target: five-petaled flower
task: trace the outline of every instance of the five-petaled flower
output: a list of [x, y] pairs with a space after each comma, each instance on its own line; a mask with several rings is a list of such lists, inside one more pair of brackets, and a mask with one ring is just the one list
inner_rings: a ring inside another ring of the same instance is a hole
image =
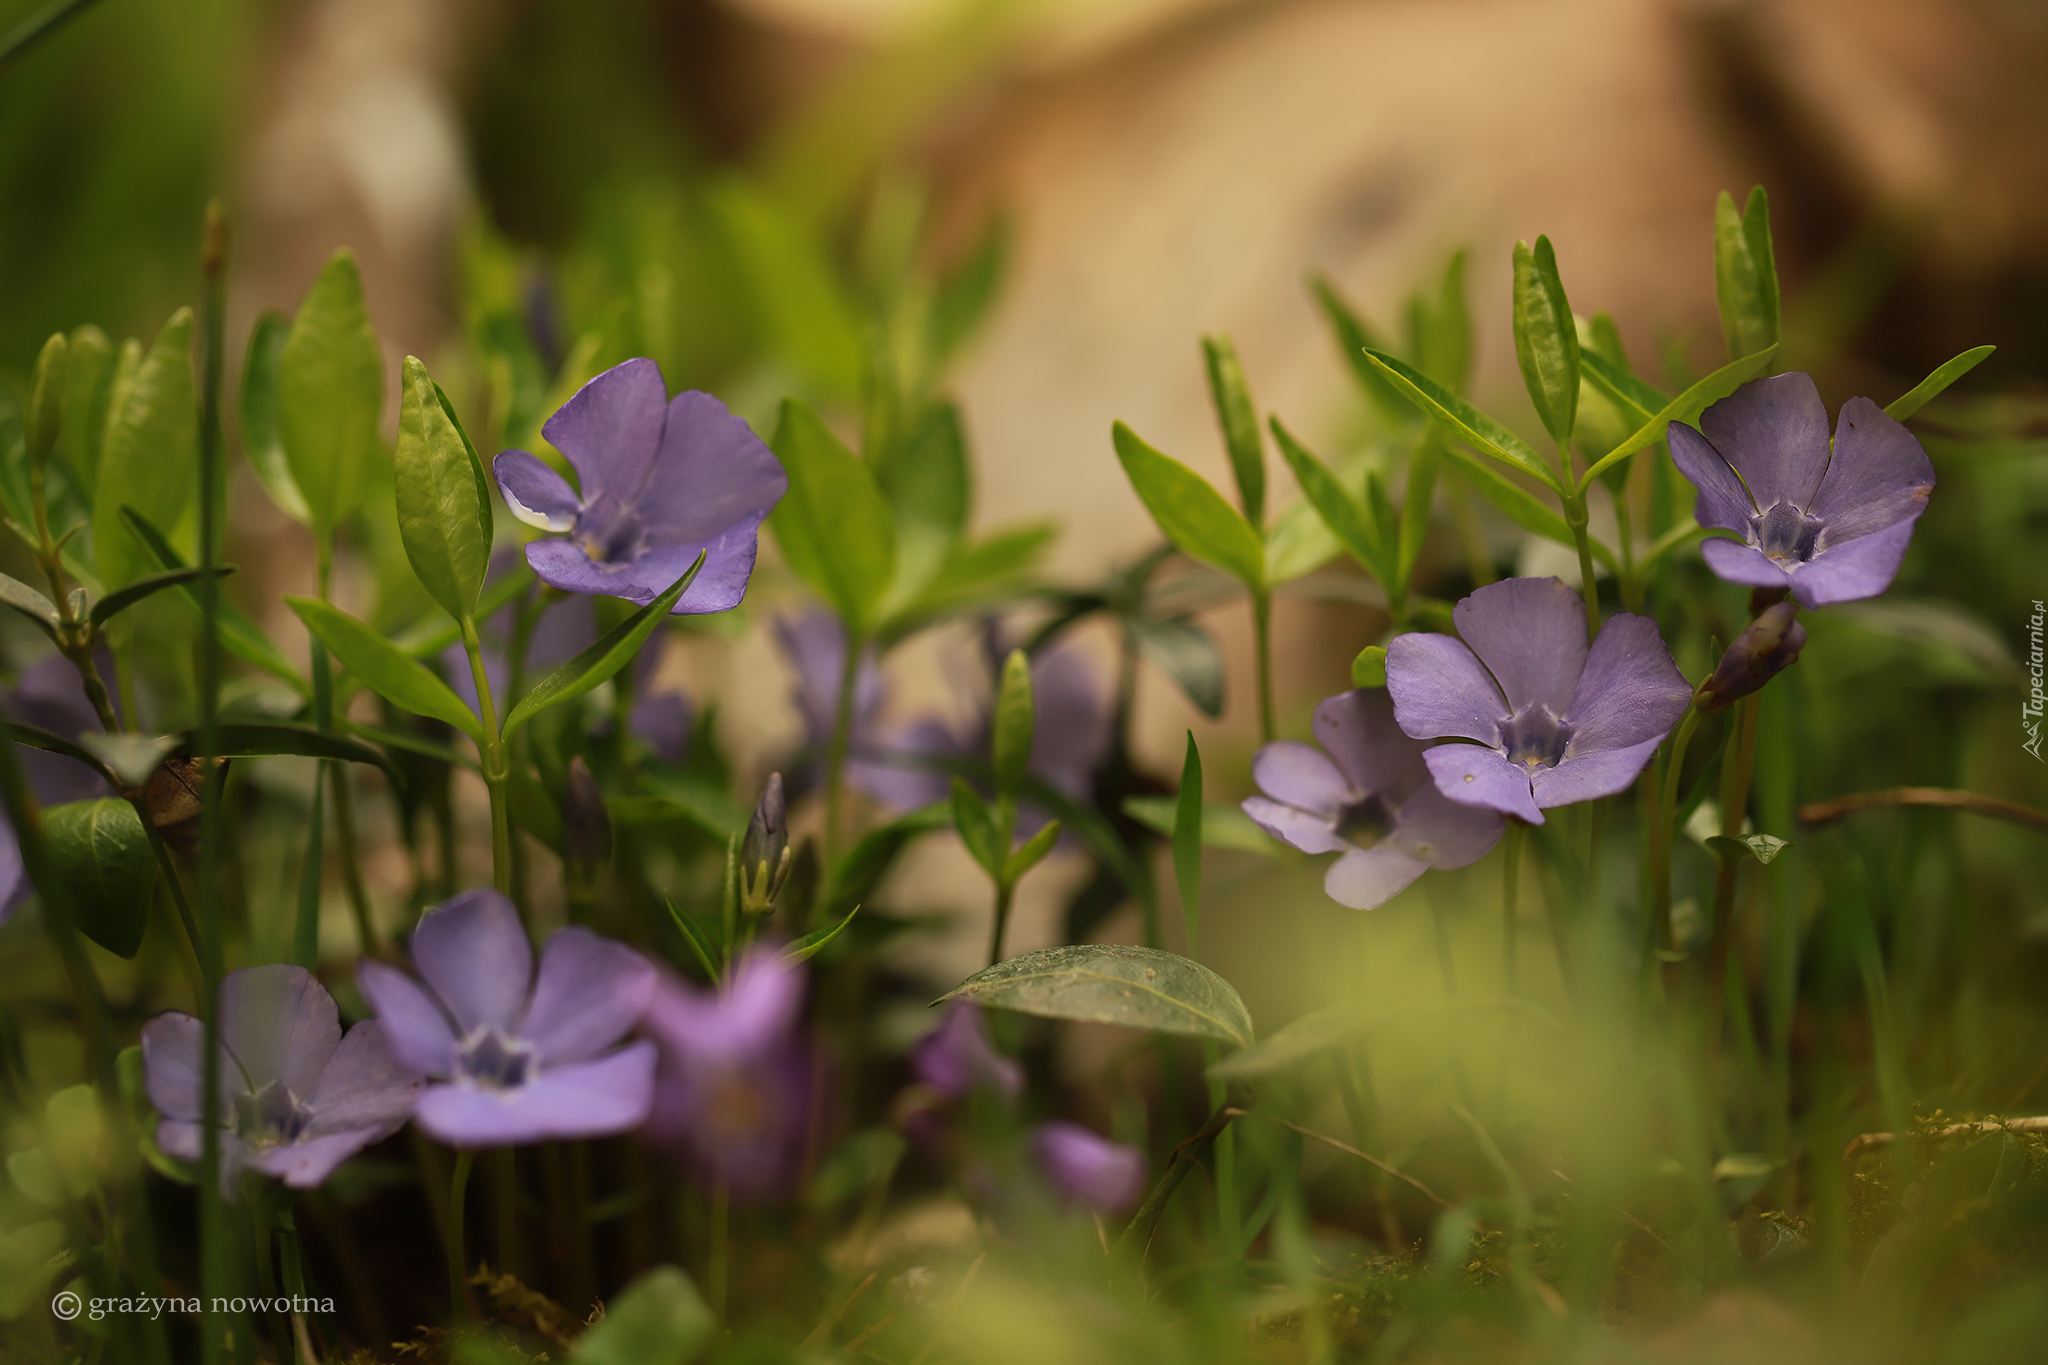
[[1675, 422], [1668, 430], [1671, 457], [1698, 489], [1695, 517], [1701, 526], [1735, 531], [1742, 540], [1709, 539], [1701, 553], [1715, 573], [1731, 583], [1791, 590], [1807, 608], [1877, 596], [1892, 582], [1936, 480], [1932, 464], [1920, 442], [1869, 398], [1851, 398], [1843, 407], [1831, 446], [1826, 408], [1810, 375], [1794, 372], [1751, 382], [1702, 412], [1699, 431]]
[[610, 1135], [639, 1127], [649, 1111], [655, 1058], [653, 1045], [643, 1041], [614, 1048], [640, 1021], [655, 987], [655, 969], [628, 947], [572, 925], [547, 940], [536, 975], [530, 943], [509, 899], [493, 889], [467, 892], [424, 914], [412, 933], [411, 956], [425, 984], [390, 966], [369, 960], [358, 966], [357, 983], [383, 1023], [393, 1050], [406, 1065], [434, 1080], [420, 1095], [416, 1118], [422, 1128], [441, 1142], [472, 1148]]
[[1325, 893], [1347, 907], [1369, 911], [1387, 902], [1430, 868], [1460, 868], [1478, 860], [1497, 843], [1505, 824], [1500, 814], [1447, 800], [1432, 781], [1424, 744], [1404, 733], [1396, 723], [1393, 704], [1384, 690], [1362, 688], [1325, 699], [1316, 709], [1312, 728], [1323, 749], [1292, 740], [1264, 745], [1253, 761], [1253, 777], [1265, 795], [1246, 798], [1242, 809], [1269, 834], [1307, 853], [1342, 853], [1325, 874]]
[[1387, 687], [1400, 728], [1418, 739], [1467, 739], [1474, 744], [1440, 744], [1422, 755], [1440, 791], [1454, 801], [1497, 810], [1535, 824], [1544, 823], [1542, 810], [1615, 794], [1629, 787], [1689, 704], [1692, 692], [1665, 647], [1653, 620], [1622, 612], [1608, 619], [1589, 648], [1583, 607], [1579, 595], [1556, 578], [1517, 578], [1482, 587], [1455, 605], [1452, 618], [1461, 638], [1416, 632], [1399, 636], [1387, 647]]
[[[413, 1111], [420, 1083], [395, 1057], [383, 1023], [366, 1019], [342, 1034], [335, 1001], [317, 979], [298, 966], [270, 965], [237, 970], [224, 976], [219, 987], [219, 1088], [215, 1116], [220, 1129], [220, 1185], [232, 1199], [242, 1173], [250, 1169], [299, 1189], [319, 1186], [347, 1157], [400, 1129]], [[156, 1142], [164, 1152], [188, 1162], [201, 1160], [204, 1024], [192, 1016], [175, 1011], [156, 1016], [141, 1029], [145, 1087], [160, 1116]]]
[[540, 459], [522, 450], [505, 450], [493, 462], [498, 485], [515, 517], [544, 530], [569, 533], [566, 539], [538, 540], [527, 547], [527, 559], [541, 580], [566, 591], [650, 602], [683, 575], [701, 551], [707, 556], [704, 568], [672, 610], [679, 615], [723, 612], [740, 603], [756, 559], [759, 525], [788, 489], [781, 463], [747, 425], [710, 394], [690, 390], [669, 399], [657, 364], [638, 357], [590, 379], [543, 427], [544, 437], [567, 458], [579, 478], [580, 492]]

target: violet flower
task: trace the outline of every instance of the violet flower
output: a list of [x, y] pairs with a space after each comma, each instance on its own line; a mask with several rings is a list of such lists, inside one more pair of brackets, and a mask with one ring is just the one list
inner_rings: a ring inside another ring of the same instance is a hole
[[1495, 809], [1537, 825], [1545, 822], [1541, 810], [1612, 795], [1632, 783], [1689, 704], [1691, 693], [1650, 618], [1623, 612], [1608, 618], [1589, 650], [1582, 600], [1555, 577], [1509, 579], [1480, 588], [1457, 604], [1452, 617], [1461, 638], [1415, 632], [1396, 637], [1387, 648], [1387, 687], [1400, 728], [1419, 739], [1459, 738], [1477, 743], [1437, 745], [1423, 754], [1438, 789], [1456, 802]]
[[772, 947], [756, 946], [733, 966], [722, 989], [707, 992], [665, 979], [659, 984], [642, 1025], [660, 1053], [654, 1101], [645, 1131], [650, 1139], [679, 1153], [707, 1178], [721, 1182], [736, 1197], [757, 1200], [786, 1188], [797, 1173], [810, 1110], [812, 1062], [797, 1032], [804, 994], [804, 970]]
[[1772, 605], [1750, 622], [1726, 651], [1711, 676], [1700, 687], [1695, 705], [1704, 713], [1710, 713], [1761, 689], [1770, 679], [1796, 661], [1807, 640], [1807, 630], [1794, 619], [1797, 608], [1795, 602], [1785, 601]]
[[[361, 1021], [342, 1034], [334, 999], [314, 976], [298, 966], [272, 965], [230, 971], [219, 987], [220, 1180], [223, 1193], [232, 1200], [241, 1172], [251, 1169], [298, 1189], [319, 1186], [347, 1157], [398, 1130], [412, 1113], [421, 1085], [394, 1055], [385, 1025], [376, 1020]], [[204, 1024], [188, 1014], [168, 1011], [145, 1024], [141, 1033], [146, 1091], [159, 1114], [158, 1146], [169, 1155], [194, 1163], [201, 1159]]]
[[[844, 624], [828, 612], [814, 609], [798, 616], [779, 618], [773, 623], [777, 642], [796, 674], [792, 696], [804, 728], [803, 759], [789, 768], [793, 779], [788, 785], [798, 793], [821, 784], [825, 758], [835, 730], [846, 651]], [[865, 651], [856, 668], [845, 781], [879, 801], [896, 809], [918, 806], [914, 784], [905, 782], [906, 772], [877, 761], [885, 737], [878, 715], [886, 700], [886, 686], [871, 650]]]
[[1038, 1124], [1027, 1136], [1027, 1150], [1045, 1180], [1062, 1199], [1105, 1213], [1116, 1213], [1135, 1204], [1143, 1190], [1146, 1167], [1144, 1155], [1137, 1149], [1105, 1139], [1083, 1126], [1058, 1120]]
[[1312, 726], [1323, 750], [1292, 740], [1264, 745], [1253, 761], [1253, 777], [1265, 795], [1246, 798], [1241, 808], [1270, 835], [1308, 854], [1341, 853], [1325, 874], [1324, 890], [1336, 902], [1361, 911], [1380, 907], [1431, 868], [1447, 869], [1471, 865], [1495, 846], [1505, 826], [1501, 814], [1448, 800], [1433, 783], [1424, 745], [1396, 725], [1394, 704], [1383, 689], [1358, 689], [1325, 699], [1316, 709]]
[[[68, 740], [102, 729], [95, 709], [87, 699], [75, 666], [61, 654], [49, 653], [23, 671], [15, 688], [5, 693], [0, 703], [9, 719], [38, 726]], [[17, 755], [28, 783], [43, 807], [112, 795], [111, 790], [99, 774], [76, 759], [17, 745]], [[4, 810], [0, 810], [0, 924], [5, 924], [34, 888], [26, 872], [17, 836]], [[113, 674], [112, 653], [102, 644], [95, 648], [94, 662], [103, 679]]]
[[653, 1084], [654, 1047], [646, 1041], [615, 1047], [639, 1022], [655, 986], [655, 969], [628, 947], [574, 926], [559, 930], [546, 942], [536, 974], [530, 945], [511, 901], [493, 889], [466, 892], [425, 913], [411, 934], [411, 956], [425, 983], [381, 962], [365, 961], [357, 969], [357, 985], [376, 1011], [401, 1062], [434, 1081], [420, 1095], [416, 1118], [423, 1130], [444, 1143], [470, 1148], [611, 1135], [638, 1127], [647, 1116]]
[[1932, 463], [1915, 437], [1868, 398], [1853, 397], [1843, 406], [1831, 448], [1826, 408], [1810, 375], [1794, 372], [1749, 382], [1702, 413], [1698, 430], [1673, 422], [1668, 433], [1672, 458], [1698, 489], [1695, 517], [1700, 526], [1735, 530], [1743, 540], [1710, 539], [1702, 544], [1702, 556], [1719, 577], [1737, 584], [1791, 590], [1807, 608], [1877, 596], [1892, 582], [1936, 480]]
[[637, 357], [591, 379], [544, 424], [543, 436], [568, 459], [579, 479], [580, 493], [539, 458], [518, 449], [500, 453], [493, 464], [499, 487], [515, 517], [544, 530], [569, 533], [567, 539], [539, 540], [526, 547], [527, 560], [542, 580], [567, 592], [619, 596], [645, 605], [670, 587], [703, 551], [706, 565], [672, 610], [678, 615], [728, 611], [741, 601], [756, 559], [759, 525], [787, 490], [787, 478], [778, 460], [747, 424], [709, 394], [689, 390], [670, 400], [656, 362]]
[[963, 999], [950, 1002], [939, 1026], [914, 1044], [910, 1057], [911, 1070], [919, 1083], [951, 1099], [960, 1100], [985, 1087], [998, 1093], [1006, 1101], [1015, 1102], [1024, 1088], [1023, 1070], [1015, 1060], [996, 1051], [989, 1041], [984, 1013], [977, 1003]]

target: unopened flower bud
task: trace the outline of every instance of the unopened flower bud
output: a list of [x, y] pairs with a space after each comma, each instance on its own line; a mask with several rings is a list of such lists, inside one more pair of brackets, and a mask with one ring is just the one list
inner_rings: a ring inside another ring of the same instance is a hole
[[785, 798], [781, 774], [777, 772], [769, 775], [755, 808], [742, 842], [740, 871], [743, 907], [751, 913], [765, 913], [770, 910], [788, 874], [791, 863]]
[[32, 467], [39, 469], [45, 466], [59, 436], [67, 374], [68, 342], [64, 334], [56, 333], [51, 336], [42, 348], [34, 372], [30, 403], [24, 426], [26, 448]]
[[587, 877], [609, 863], [612, 846], [612, 828], [602, 793], [583, 756], [578, 754], [571, 761], [567, 771], [562, 808], [564, 858], [570, 866]]
[[1807, 630], [1795, 620], [1797, 603], [1786, 599], [1766, 609], [1745, 627], [1723, 656], [1711, 677], [1701, 687], [1695, 704], [1702, 713], [1710, 713], [1761, 689], [1770, 679], [1796, 661], [1807, 640]]

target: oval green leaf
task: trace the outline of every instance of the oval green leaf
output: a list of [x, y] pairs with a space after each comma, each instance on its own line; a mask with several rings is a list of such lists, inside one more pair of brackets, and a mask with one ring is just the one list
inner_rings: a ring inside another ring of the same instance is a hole
[[1118, 456], [1135, 490], [1165, 536], [1186, 554], [1217, 567], [1256, 592], [1265, 582], [1265, 546], [1251, 524], [1201, 477], [1186, 466], [1148, 445], [1121, 421], [1113, 425], [1113, 440]]
[[94, 553], [101, 583], [110, 590], [124, 586], [150, 569], [150, 558], [119, 516], [122, 505], [130, 506], [157, 527], [176, 527], [197, 486], [197, 403], [191, 363], [192, 312], [182, 308], [166, 325], [126, 387], [118, 411], [111, 412], [98, 466], [92, 529]]
[[142, 943], [157, 868], [149, 837], [133, 807], [121, 799], [105, 798], [54, 806], [44, 813], [44, 832], [50, 868], [64, 882], [79, 929], [107, 950], [123, 958], [132, 958]]
[[1454, 435], [1482, 454], [1523, 470], [1553, 489], [1561, 491], [1557, 478], [1524, 440], [1459, 397], [1390, 354], [1368, 350], [1365, 357], [1398, 390], [1427, 415], [1442, 421]]
[[891, 585], [897, 561], [895, 517], [868, 465], [848, 450], [805, 403], [791, 398], [783, 403], [772, 447], [787, 471], [790, 488], [767, 522], [791, 568], [834, 607], [855, 634], [866, 634], [876, 622], [878, 610]]
[[616, 674], [637, 655], [642, 645], [660, 625], [700, 571], [707, 555], [701, 552], [688, 570], [670, 587], [599, 640], [548, 675], [512, 708], [504, 723], [503, 732], [507, 738], [543, 710], [589, 692]]
[[490, 552], [490, 514], [479, 467], [467, 441], [442, 403], [438, 388], [419, 360], [409, 356], [404, 361], [402, 406], [394, 469], [396, 508], [403, 547], [415, 573], [432, 598], [457, 621], [471, 617], [482, 589]]
[[940, 1000], [970, 999], [986, 1006], [1046, 1017], [1112, 1024], [1159, 1032], [1218, 1039], [1246, 1048], [1256, 1037], [1250, 1016], [1236, 990], [1203, 965], [1161, 950], [1121, 945], [1075, 945], [1042, 950], [1006, 960], [973, 975]]
[[287, 595], [284, 600], [314, 634], [364, 685], [406, 711], [446, 721], [480, 744], [485, 737], [479, 719], [443, 680], [363, 622], [319, 600]]
[[61, 620], [56, 607], [48, 598], [30, 586], [4, 574], [0, 574], [0, 604], [12, 609], [28, 619], [54, 640]]
[[382, 353], [368, 313], [358, 269], [351, 253], [344, 247], [332, 256], [303, 300], [277, 359], [275, 403], [276, 432], [292, 477], [317, 530], [329, 531], [353, 511], [361, 499], [368, 464], [379, 448], [378, 428], [384, 388]]
[[280, 361], [293, 322], [277, 310], [267, 310], [258, 317], [248, 343], [240, 397], [242, 443], [250, 464], [276, 506], [301, 525], [310, 525], [313, 519], [304, 496], [293, 478], [279, 433], [277, 384]]
[[1513, 330], [1518, 360], [1529, 395], [1546, 430], [1561, 446], [1569, 440], [1576, 421], [1580, 351], [1575, 322], [1559, 275], [1552, 246], [1546, 236], [1539, 236], [1533, 250], [1526, 242], [1517, 242], [1513, 255]]

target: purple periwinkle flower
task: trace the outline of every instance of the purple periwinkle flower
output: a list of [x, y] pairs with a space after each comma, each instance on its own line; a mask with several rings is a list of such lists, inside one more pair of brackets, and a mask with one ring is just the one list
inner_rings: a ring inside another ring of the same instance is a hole
[[536, 975], [531, 947], [511, 901], [493, 889], [466, 892], [426, 913], [413, 930], [410, 953], [424, 983], [386, 964], [367, 961], [358, 966], [357, 985], [381, 1018], [399, 1060], [433, 1082], [421, 1094], [415, 1118], [426, 1132], [449, 1145], [473, 1148], [611, 1135], [639, 1127], [648, 1113], [653, 1088], [654, 1046], [644, 1041], [615, 1046], [639, 1023], [656, 985], [655, 969], [630, 948], [574, 926], [558, 930], [545, 945]]
[[1794, 372], [1750, 382], [1702, 413], [1698, 430], [1673, 422], [1668, 433], [1672, 458], [1698, 489], [1695, 517], [1701, 526], [1735, 531], [1742, 540], [1709, 539], [1701, 553], [1716, 574], [1731, 583], [1791, 590], [1807, 608], [1879, 595], [1894, 578], [1936, 480], [1931, 461], [1915, 436], [1868, 398], [1851, 398], [1843, 407], [1831, 445], [1826, 408], [1810, 375]]
[[1439, 791], [1456, 802], [1495, 809], [1537, 825], [1545, 822], [1542, 810], [1615, 794], [1632, 783], [1689, 704], [1691, 693], [1650, 618], [1623, 612], [1608, 618], [1589, 649], [1582, 599], [1557, 578], [1516, 578], [1482, 587], [1456, 604], [1452, 618], [1461, 638], [1415, 632], [1399, 636], [1388, 646], [1387, 687], [1400, 728], [1418, 739], [1466, 738], [1474, 744], [1441, 744], [1423, 755]]
[[677, 615], [725, 612], [740, 603], [756, 559], [759, 525], [788, 489], [785, 471], [767, 446], [714, 396], [691, 390], [669, 399], [657, 363], [637, 357], [591, 379], [544, 424], [543, 435], [568, 460], [578, 476], [580, 492], [536, 456], [515, 449], [500, 453], [493, 464], [499, 487], [515, 517], [544, 530], [568, 533], [567, 538], [536, 541], [525, 552], [540, 579], [565, 591], [651, 602], [685, 572], [701, 551], [708, 555], [703, 569], [673, 609]]
[[676, 1150], [706, 1177], [722, 1183], [736, 1197], [760, 1199], [784, 1190], [796, 1176], [811, 1105], [813, 1061], [798, 1032], [805, 988], [804, 969], [770, 946], [756, 946], [733, 966], [722, 989], [706, 992], [664, 979], [657, 990], [642, 1026], [659, 1047], [658, 1082], [646, 1133], [656, 1142]]
[[[793, 769], [789, 785], [798, 792], [818, 785], [829, 745], [835, 730], [847, 648], [844, 625], [827, 611], [813, 609], [795, 617], [778, 617], [773, 624], [778, 645], [796, 674], [791, 696], [804, 727], [803, 764]], [[886, 687], [870, 647], [859, 660], [855, 672], [846, 778], [851, 785], [890, 805], [903, 804], [891, 798], [901, 784], [901, 774], [872, 759], [880, 746], [879, 713], [886, 700]]]
[[1710, 713], [1761, 689], [1770, 679], [1796, 661], [1807, 640], [1807, 630], [1795, 620], [1797, 603], [1785, 600], [1766, 609], [1746, 626], [1722, 657], [1712, 675], [1701, 685], [1696, 705], [1704, 713]]
[[1063, 1200], [1106, 1213], [1118, 1212], [1135, 1204], [1143, 1190], [1146, 1167], [1144, 1155], [1137, 1149], [1105, 1139], [1089, 1129], [1073, 1123], [1055, 1120], [1036, 1125], [1026, 1137], [1029, 1154], [1045, 1180]]
[[939, 1026], [913, 1046], [910, 1057], [912, 1073], [921, 1084], [953, 1100], [965, 1099], [978, 1089], [988, 1088], [1012, 1103], [1021, 1095], [1025, 1083], [1022, 1069], [1015, 1060], [996, 1051], [988, 1038], [984, 1013], [978, 1004], [964, 999], [950, 1002]]
[[[221, 1127], [220, 1186], [231, 1199], [243, 1171], [252, 1170], [300, 1189], [319, 1186], [347, 1157], [400, 1129], [414, 1109], [421, 1083], [394, 1055], [385, 1026], [377, 1020], [361, 1021], [342, 1034], [335, 1001], [315, 977], [298, 966], [272, 965], [237, 970], [224, 977], [219, 988], [220, 1097], [214, 1113]], [[141, 1034], [146, 1092], [160, 1115], [157, 1145], [169, 1155], [194, 1163], [202, 1158], [203, 1023], [181, 1012], [167, 1012], [146, 1023]]]
[[1433, 783], [1424, 744], [1403, 732], [1396, 722], [1393, 703], [1383, 689], [1358, 689], [1327, 698], [1316, 709], [1312, 728], [1323, 749], [1291, 740], [1266, 744], [1254, 758], [1253, 777], [1265, 795], [1246, 798], [1241, 808], [1269, 834], [1309, 854], [1341, 853], [1325, 874], [1325, 892], [1339, 903], [1361, 911], [1378, 908], [1430, 869], [1467, 866], [1485, 855], [1500, 838], [1505, 822], [1498, 812], [1448, 800]]

